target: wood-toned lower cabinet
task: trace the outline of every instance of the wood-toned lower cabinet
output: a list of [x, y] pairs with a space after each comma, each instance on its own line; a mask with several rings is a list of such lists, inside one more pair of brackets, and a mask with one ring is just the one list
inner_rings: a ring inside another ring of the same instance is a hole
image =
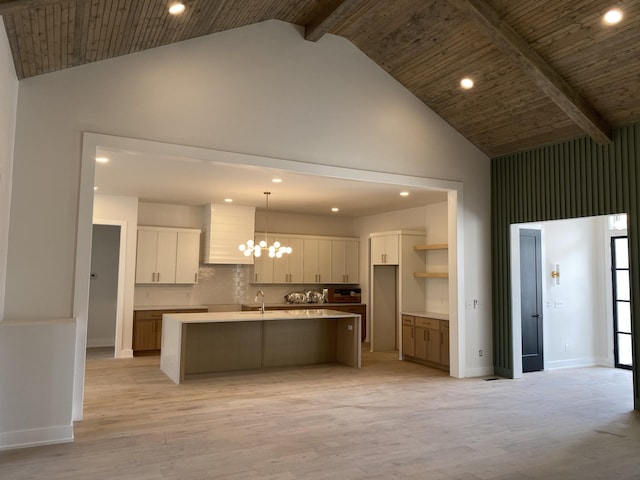
[[404, 360], [418, 361], [425, 364], [448, 370], [449, 364], [449, 332], [448, 321], [408, 315], [402, 315], [402, 351]]
[[134, 356], [153, 355], [160, 355], [162, 335], [162, 315], [166, 313], [188, 313], [207, 312], [207, 308], [198, 308], [196, 309], [182, 309], [134, 310], [133, 323], [133, 332], [132, 347]]
[[412, 316], [402, 315], [402, 350], [404, 355], [415, 356], [415, 336], [414, 317]]
[[449, 323], [442, 320], [441, 324], [440, 339], [441, 337], [440, 359], [440, 363], [449, 367], [450, 365], [450, 357], [449, 334]]

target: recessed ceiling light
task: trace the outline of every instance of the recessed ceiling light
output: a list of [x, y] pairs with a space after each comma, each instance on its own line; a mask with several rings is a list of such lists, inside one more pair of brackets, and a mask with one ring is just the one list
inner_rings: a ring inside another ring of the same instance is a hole
[[233, 201], [234, 200], [230, 198], [226, 198], [225, 197], [224, 202], [228, 203], [232, 203]]
[[339, 210], [340, 209], [336, 207], [332, 207], [331, 210], [333, 212], [338, 212]]
[[272, 181], [274, 183], [282, 183], [282, 179], [280, 178], [273, 178]]
[[407, 191], [402, 191], [401, 193], [400, 191], [400, 196], [405, 197], [409, 196], [411, 194]]
[[468, 78], [463, 78], [460, 82], [461, 87], [464, 89], [471, 89], [474, 85], [474, 83], [472, 79], [467, 77]]
[[183, 13], [185, 9], [185, 5], [182, 3], [173, 3], [169, 8], [169, 13], [173, 15], [177, 15]]
[[614, 25], [618, 23], [622, 20], [623, 16], [623, 15], [622, 11], [616, 8], [615, 8], [606, 12], [603, 18], [604, 23], [610, 25]]
[[101, 163], [108, 163], [109, 161], [109, 159], [105, 157], [96, 157], [96, 162]]

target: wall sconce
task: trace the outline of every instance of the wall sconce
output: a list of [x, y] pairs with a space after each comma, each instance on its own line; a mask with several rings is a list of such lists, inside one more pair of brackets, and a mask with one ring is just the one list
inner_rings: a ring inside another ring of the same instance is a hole
[[560, 283], [560, 269], [559, 264], [554, 264], [554, 269], [551, 273], [551, 276], [554, 280], [556, 285], [559, 285]]

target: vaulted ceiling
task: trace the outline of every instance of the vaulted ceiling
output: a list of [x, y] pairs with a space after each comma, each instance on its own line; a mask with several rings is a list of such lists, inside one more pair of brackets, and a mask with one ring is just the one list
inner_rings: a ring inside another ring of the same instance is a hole
[[[305, 27], [306, 40], [316, 41], [326, 34], [340, 35], [350, 41], [491, 158], [545, 144], [587, 135], [599, 143], [609, 142], [613, 126], [640, 121], [640, 0], [359, 0], [184, 0], [186, 11], [178, 17], [168, 14], [169, 0], [0, 0], [0, 14], [4, 20], [18, 78], [22, 79], [275, 18]], [[623, 20], [615, 26], [604, 25], [602, 15], [613, 6], [623, 11]], [[472, 78], [476, 86], [464, 91], [458, 82], [464, 77]]]

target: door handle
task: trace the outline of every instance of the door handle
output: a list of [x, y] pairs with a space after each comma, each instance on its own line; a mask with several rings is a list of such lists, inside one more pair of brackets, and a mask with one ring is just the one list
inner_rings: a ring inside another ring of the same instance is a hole
[[534, 314], [536, 315], [531, 315], [532, 318], [541, 318], [539, 319], [543, 318], [543, 315], [542, 314]]

